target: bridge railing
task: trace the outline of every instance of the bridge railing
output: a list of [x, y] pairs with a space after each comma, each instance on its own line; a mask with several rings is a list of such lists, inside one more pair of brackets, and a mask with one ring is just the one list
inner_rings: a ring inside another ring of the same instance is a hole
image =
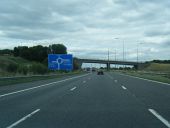
[[[119, 59], [115, 60], [113, 59], [109, 59], [109, 61], [122, 62], [130, 62], [137, 63], [137, 61], [133, 60], [123, 60]], [[90, 58], [78, 58], [81, 60], [92, 60], [96, 61], [94, 60], [99, 61], [108, 61], [108, 59], [104, 59]], [[145, 61], [138, 61], [138, 63], [145, 63]]]

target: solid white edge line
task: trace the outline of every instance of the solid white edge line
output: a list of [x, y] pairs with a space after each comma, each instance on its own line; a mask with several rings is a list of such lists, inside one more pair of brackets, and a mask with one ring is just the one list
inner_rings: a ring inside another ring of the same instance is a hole
[[170, 128], [170, 123], [158, 113], [153, 109], [147, 109], [156, 117], [169, 128]]
[[153, 82], [166, 85], [170, 85], [170, 84], [166, 83], [153, 80], [151, 80], [143, 78], [130, 75], [118, 73], [121, 75], [127, 76], [130, 77], [139, 79], [151, 82]]
[[90, 74], [86, 74], [84, 75], [73, 77], [66, 79], [54, 82], [42, 85], [29, 88], [17, 91], [9, 93], [8, 93], [1, 95], [0, 94], [0, 98], [6, 96], [19, 93], [24, 92], [30, 90], [36, 89], [39, 88], [50, 85], [63, 82], [73, 79], [79, 78], [82, 77], [89, 75]]
[[69, 90], [72, 91], [76, 89], [78, 87], [74, 87]]
[[36, 110], [22, 118], [16, 122], [6, 128], [12, 128], [16, 126], [27, 119], [28, 118], [29, 118], [39, 111], [41, 110], [39, 109]]
[[128, 89], [124, 86], [120, 86], [125, 90]]

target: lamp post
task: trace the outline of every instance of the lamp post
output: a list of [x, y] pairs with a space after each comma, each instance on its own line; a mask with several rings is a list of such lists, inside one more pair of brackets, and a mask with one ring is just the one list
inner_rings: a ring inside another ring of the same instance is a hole
[[[124, 54], [122, 54], [123, 58], [123, 61], [125, 61], [125, 49], [124, 44], [125, 40], [123, 39], [122, 38], [123, 42], [123, 47], [122, 51], [123, 49], [122, 53]], [[115, 37], [117, 38], [113, 38], [117, 40], [121, 38], [119, 38]], [[123, 65], [123, 69], [124, 67], [126, 65]]]
[[116, 48], [115, 50], [115, 70], [116, 68]]
[[142, 43], [137, 43], [137, 64], [139, 61], [139, 45], [144, 44]]
[[107, 68], [108, 71], [110, 67], [109, 60], [110, 59], [109, 56], [110, 52], [109, 54], [109, 48], [108, 51], [108, 62], [107, 66], [108, 70]]
[[123, 62], [125, 58], [124, 49], [124, 39], [123, 41]]
[[138, 54], [139, 50], [138, 52], [138, 46], [139, 44], [137, 42], [137, 64], [138, 62]]
[[[117, 60], [117, 56], [116, 58], [117, 53], [116, 52], [117, 52], [115, 48], [115, 62]], [[120, 38], [115, 38], [113, 39], [118, 40]], [[115, 69], [117, 67], [115, 63]]]

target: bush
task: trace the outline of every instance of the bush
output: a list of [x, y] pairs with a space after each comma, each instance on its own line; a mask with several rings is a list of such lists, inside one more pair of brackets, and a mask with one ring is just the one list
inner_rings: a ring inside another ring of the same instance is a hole
[[20, 65], [18, 69], [18, 72], [23, 74], [26, 75], [27, 75], [29, 69], [28, 68], [26, 65]]
[[42, 64], [39, 63], [35, 63], [31, 65], [30, 70], [33, 74], [44, 74], [48, 72], [48, 71], [47, 67]]
[[7, 67], [7, 71], [10, 72], [16, 73], [18, 68], [18, 65], [14, 63], [10, 63]]

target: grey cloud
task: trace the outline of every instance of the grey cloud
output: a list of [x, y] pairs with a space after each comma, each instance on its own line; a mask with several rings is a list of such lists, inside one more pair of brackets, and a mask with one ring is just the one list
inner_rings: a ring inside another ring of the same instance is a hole
[[166, 48], [170, 48], [170, 39], [168, 40], [167, 40], [162, 43], [162, 47]]
[[153, 36], [166, 36], [170, 35], [170, 31], [162, 30], [157, 31], [159, 30], [154, 30], [156, 31], [151, 31], [145, 32], [145, 35], [148, 36], [152, 37]]
[[[67, 21], [66, 18], [65, 19], [62, 17], [66, 17], [68, 16], [65, 16], [58, 13], [60, 12], [55, 12], [55, 8], [58, 8], [58, 6], [56, 7], [53, 5], [54, 1], [50, 1], [53, 2], [49, 5], [52, 5], [48, 7], [48, 3], [47, 0], [44, 4], [42, 0], [39, 6], [33, 4], [36, 4], [32, 1], [22, 4], [18, 4], [17, 2], [13, 2], [13, 4], [12, 4], [9, 2], [5, 2], [1, 4], [0, 5], [3, 7], [1, 8], [0, 17], [2, 19], [0, 22], [0, 29], [2, 30], [14, 28], [21, 29], [21, 30], [26, 28], [32, 30], [45, 28], [46, 30], [51, 29], [52, 32], [53, 30], [60, 31], [74, 31], [79, 29], [80, 23], [76, 23], [73, 21]], [[7, 9], [2, 6], [6, 5], [7, 5]], [[73, 13], [68, 10], [67, 11], [69, 13]], [[54, 13], [58, 15], [53, 16]], [[18, 1], [22, 3], [24, 2], [20, 1]], [[67, 7], [70, 9], [73, 9], [71, 8]], [[23, 37], [22, 35], [21, 39]], [[64, 7], [63, 10], [65, 9]], [[72, 19], [69, 17], [67, 18], [69, 18]], [[22, 32], [21, 35], [23, 34]]]
[[[39, 40], [41, 43], [41, 40], [53, 40], [61, 42], [65, 42], [76, 55], [79, 55], [80, 50], [74, 51], [74, 47], [83, 47], [85, 53], [81, 53], [82, 56], [88, 56], [105, 57], [105, 51], [100, 50], [100, 48], [105, 49], [109, 48], [113, 49], [117, 49], [121, 56], [122, 43], [122, 39], [124, 39], [126, 43], [126, 49], [136, 50], [136, 46], [135, 42], [138, 42], [142, 40], [145, 40], [149, 42], [153, 42], [153, 44], [149, 43], [144, 46], [149, 49], [154, 47], [156, 49], [160, 48], [161, 51], [169, 49], [164, 47], [169, 45], [169, 42], [163, 42], [162, 36], [168, 39], [170, 32], [168, 29], [170, 26], [169, 22], [170, 18], [170, 1], [166, 0], [107, 0], [103, 1], [95, 0], [37, 0], [0, 0], [0, 39], [5, 38], [10, 41], [15, 43], [17, 42], [12, 40]], [[120, 39], [115, 42], [114, 37], [119, 37]], [[157, 53], [151, 53], [153, 57], [157, 56]], [[2, 43], [0, 40], [0, 46]], [[133, 52], [130, 54], [134, 54]]]
[[54, 33], [46, 32], [46, 33], [39, 31], [38, 32], [36, 31], [32, 32], [31, 30], [26, 31], [28, 30], [21, 30], [23, 31], [19, 30], [18, 32], [8, 31], [7, 31], [4, 33], [8, 36], [7, 37], [16, 39], [20, 39], [31, 40], [29, 39], [34, 40], [45, 39], [49, 39], [51, 37], [52, 39], [55, 35], [52, 34]]

